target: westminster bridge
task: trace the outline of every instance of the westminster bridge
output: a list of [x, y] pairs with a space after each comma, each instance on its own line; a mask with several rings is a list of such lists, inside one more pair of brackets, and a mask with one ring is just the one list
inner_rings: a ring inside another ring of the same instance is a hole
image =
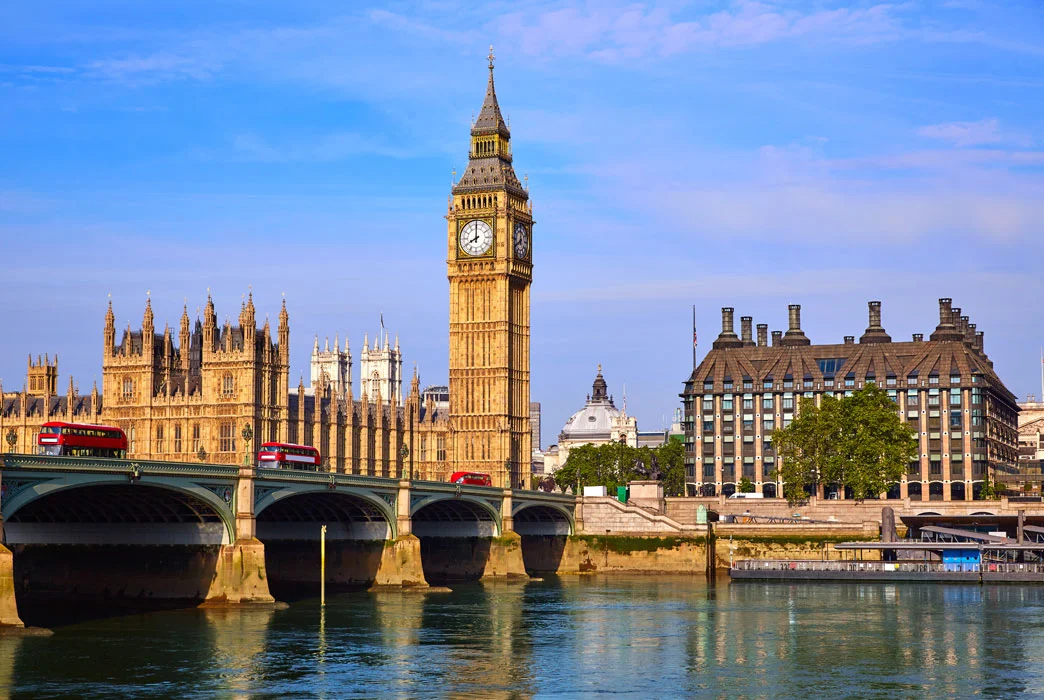
[[349, 474], [196, 463], [5, 454], [0, 457], [0, 520], [5, 548], [0, 547], [0, 624], [20, 624], [18, 605], [104, 599], [195, 600], [208, 604], [274, 603], [273, 592], [319, 589], [321, 527], [325, 525], [327, 586], [426, 586], [432, 581], [527, 575], [523, 556], [527, 540], [574, 534], [574, 498], [570, 495], [426, 481], [414, 481]]

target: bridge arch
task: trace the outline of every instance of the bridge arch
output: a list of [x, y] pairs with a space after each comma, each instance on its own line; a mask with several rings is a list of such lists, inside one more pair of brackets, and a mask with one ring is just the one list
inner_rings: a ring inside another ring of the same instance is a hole
[[328, 525], [327, 537], [331, 539], [383, 540], [396, 538], [397, 533], [395, 513], [389, 501], [363, 489], [316, 487], [281, 488], [261, 495], [255, 506], [258, 536], [263, 542], [272, 539], [313, 540], [319, 539], [319, 525]]
[[513, 516], [515, 532], [521, 535], [571, 535], [575, 533], [575, 521], [572, 513], [566, 508], [557, 504], [543, 503], [524, 504], [516, 505]]
[[421, 498], [411, 505], [412, 534], [422, 537], [496, 537], [502, 535], [502, 522], [498, 505], [487, 499], [467, 494], [455, 495], [448, 494]]
[[44, 480], [18, 488], [2, 506], [7, 544], [122, 544], [209, 545], [230, 544], [236, 540], [235, 520], [232, 508], [234, 488], [231, 484], [208, 484], [188, 483], [180, 479], [154, 477], [144, 481], [130, 481], [125, 474], [69, 474], [59, 478]]

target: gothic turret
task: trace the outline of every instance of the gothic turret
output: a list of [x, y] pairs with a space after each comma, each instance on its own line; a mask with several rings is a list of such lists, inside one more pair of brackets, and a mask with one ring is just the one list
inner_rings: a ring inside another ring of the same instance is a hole
[[111, 299], [111, 297], [108, 302], [108, 307], [105, 318], [104, 341], [104, 347], [105, 357], [110, 357], [113, 353], [115, 345], [115, 337], [114, 316]]

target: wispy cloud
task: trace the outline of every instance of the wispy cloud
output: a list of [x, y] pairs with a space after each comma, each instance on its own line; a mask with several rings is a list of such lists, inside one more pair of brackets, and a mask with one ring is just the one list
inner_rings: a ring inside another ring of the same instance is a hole
[[232, 159], [256, 162], [318, 162], [335, 161], [362, 155], [376, 155], [398, 159], [407, 158], [416, 153], [410, 149], [393, 147], [380, 143], [373, 138], [350, 132], [337, 132], [309, 140], [301, 139], [276, 145], [255, 134], [247, 133], [239, 134], [234, 138]]
[[957, 121], [925, 126], [918, 129], [917, 133], [926, 138], [945, 141], [959, 147], [986, 145], [1017, 141], [1024, 146], [1028, 140], [1024, 137], [1002, 132], [999, 120], [995, 118], [988, 118], [975, 122]]
[[218, 66], [197, 56], [160, 53], [149, 55], [90, 61], [85, 68], [85, 73], [91, 77], [137, 85], [184, 79], [203, 80], [212, 78]]

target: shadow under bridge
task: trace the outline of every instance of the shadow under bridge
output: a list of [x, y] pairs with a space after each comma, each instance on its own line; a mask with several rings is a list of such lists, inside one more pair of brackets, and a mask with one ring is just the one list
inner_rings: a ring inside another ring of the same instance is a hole
[[342, 490], [323, 489], [296, 493], [284, 492], [262, 499], [256, 516], [257, 536], [265, 544], [265, 557], [270, 589], [277, 599], [285, 600], [318, 595], [320, 579], [320, 535], [322, 526], [326, 524], [326, 578], [328, 589], [335, 591], [367, 587], [375, 581], [386, 541], [392, 539], [394, 530], [390, 504], [375, 496], [367, 496]]

